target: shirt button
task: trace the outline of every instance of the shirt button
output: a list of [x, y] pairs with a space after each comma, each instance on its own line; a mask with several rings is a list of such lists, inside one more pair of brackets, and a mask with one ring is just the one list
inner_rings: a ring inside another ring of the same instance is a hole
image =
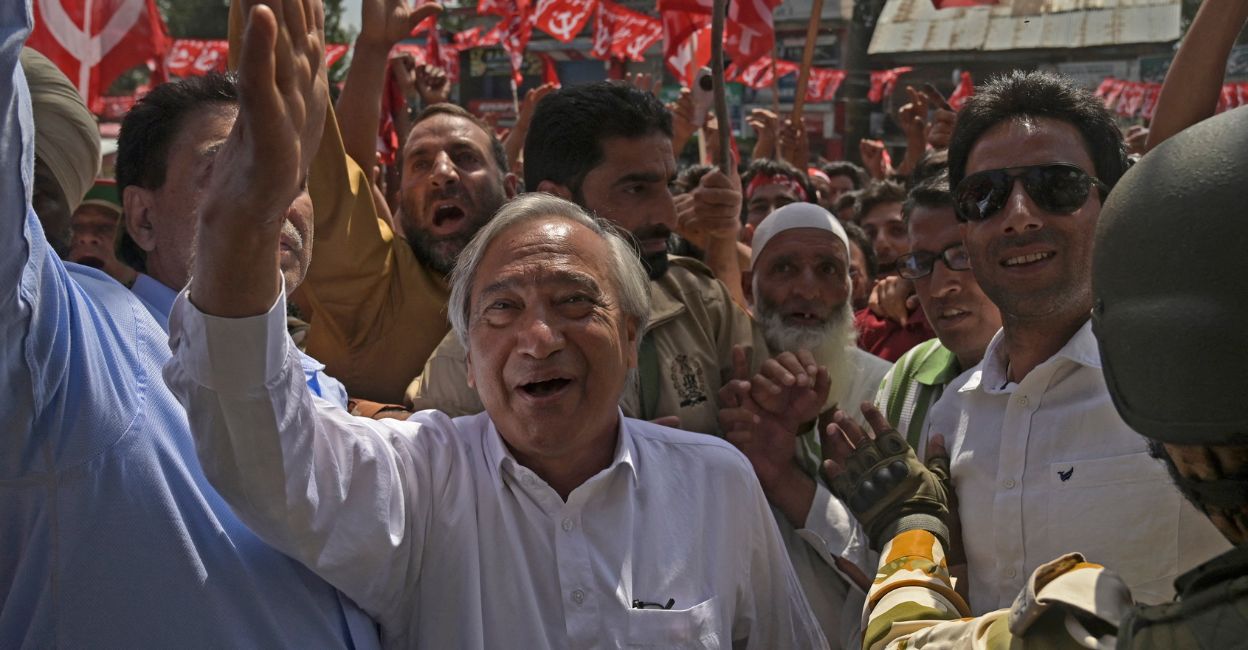
[[1027, 395], [1019, 395], [1016, 399], [1016, 403], [1021, 407], [1026, 408], [1029, 404], [1029, 399]]
[[562, 522], [562, 529], [568, 532], [572, 531], [575, 527], [574, 521], [570, 518], [565, 518]]
[[1013, 489], [1017, 483], [1012, 479], [1006, 479], [1003, 483], [1004, 488], [1009, 489]]
[[585, 597], [584, 591], [577, 589], [572, 592], [571, 597], [574, 603], [578, 605], [583, 604]]
[[1005, 572], [1005, 576], [1012, 579], [1016, 577], [1017, 573], [1016, 569], [1010, 567]]

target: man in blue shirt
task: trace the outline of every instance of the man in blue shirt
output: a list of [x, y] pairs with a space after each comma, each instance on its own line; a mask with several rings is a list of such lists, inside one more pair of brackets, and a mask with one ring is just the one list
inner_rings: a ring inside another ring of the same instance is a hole
[[[122, 245], [127, 261], [141, 273], [131, 288], [167, 332], [169, 314], [178, 291], [187, 284], [195, 238], [196, 212], [215, 156], [233, 126], [238, 114], [238, 87], [233, 78], [213, 74], [160, 84], [140, 100], [123, 118], [116, 162], [118, 190], [123, 196], [126, 233]], [[280, 248], [281, 264], [288, 296], [302, 283], [307, 273], [313, 249], [312, 203], [306, 188], [287, 209]], [[300, 351], [303, 370], [312, 393], [345, 409], [347, 405], [346, 388], [324, 372], [324, 365]]]
[[0, 452], [0, 647], [377, 647], [376, 627], [361, 611], [307, 569], [269, 547], [244, 526], [202, 475], [183, 411], [163, 383], [160, 370], [170, 355], [164, 331], [132, 293], [99, 270], [61, 262], [49, 247], [31, 203], [34, 129], [25, 77], [18, 65], [18, 52], [32, 26], [30, 2], [0, 2], [0, 342], [0, 384], [7, 390], [0, 411], [5, 430]]

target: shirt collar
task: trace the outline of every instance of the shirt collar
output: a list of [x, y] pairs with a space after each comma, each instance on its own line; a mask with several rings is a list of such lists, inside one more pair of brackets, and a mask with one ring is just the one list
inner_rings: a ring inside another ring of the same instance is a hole
[[168, 287], [146, 274], [139, 273], [130, 290], [153, 312], [163, 315], [163, 319], [158, 319], [161, 326], [167, 328], [169, 316], [178, 292]]
[[962, 370], [956, 355], [942, 344], [937, 343], [930, 351], [923, 355], [913, 375], [916, 381], [924, 385], [931, 386], [946, 385], [960, 374]]
[[[521, 467], [505, 444], [492, 419], [486, 414], [482, 414], [488, 421], [485, 444], [485, 450], [491, 466], [501, 472], [516, 477], [516, 470]], [[633, 437], [636, 433], [632, 431], [633, 422], [617, 410], [619, 417], [619, 433], [613, 458], [605, 472], [609, 472], [620, 466], [626, 466], [632, 474], [634, 481], [638, 479], [636, 464], [636, 449]]]
[[651, 305], [649, 317], [646, 327], [646, 331], [650, 331], [656, 326], [676, 316], [686, 309], [685, 305], [679, 298], [679, 291], [673, 286], [675, 282], [670, 269], [661, 277], [651, 281]]
[[[1008, 384], [1008, 376], [1007, 372], [1008, 360], [1004, 350], [1003, 328], [997, 332], [987, 347], [984, 358], [967, 382], [960, 388], [959, 392], [971, 391], [983, 386], [990, 392]], [[1045, 367], [1061, 359], [1099, 370], [1101, 365], [1098, 345], [1089, 318], [1076, 332], [1057, 353], [1039, 365], [1037, 369]]]

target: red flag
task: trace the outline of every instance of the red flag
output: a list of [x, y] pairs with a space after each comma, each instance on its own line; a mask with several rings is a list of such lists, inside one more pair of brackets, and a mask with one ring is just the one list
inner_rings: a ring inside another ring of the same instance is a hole
[[806, 102], [822, 102], [833, 101], [838, 90], [846, 75], [846, 71], [834, 69], [811, 68], [808, 83]]
[[904, 66], [888, 70], [871, 72], [870, 81], [871, 85], [868, 95], [868, 100], [875, 103], [883, 101], [884, 97], [891, 95], [894, 87], [898, 79], [904, 74], [911, 71], [912, 67]]
[[965, 102], [974, 94], [974, 84], [970, 72], [963, 71], [960, 76], [960, 80], [958, 85], [948, 99], [948, 102], [954, 110], [960, 110]]
[[712, 54], [711, 41], [711, 27], [707, 26], [697, 30], [687, 38], [676, 51], [675, 55], [665, 58], [666, 65], [669, 70], [680, 82], [682, 86], [692, 87], [698, 70], [708, 65]]
[[1157, 83], [1148, 83], [1140, 111], [1140, 116], [1151, 121], [1155, 113], [1161, 89], [1161, 84]]
[[523, 78], [522, 70], [525, 52], [530, 39], [533, 25], [527, 12], [522, 14], [516, 14], [505, 19], [506, 26], [501, 43], [502, 47], [508, 53], [513, 71], [513, 79], [517, 87], [521, 85]]
[[783, 0], [738, 0], [729, 4], [725, 32], [725, 54], [733, 58], [751, 59], [762, 56], [770, 56], [774, 50], [775, 40], [773, 17], [774, 10]]
[[983, 6], [987, 6], [999, 4], [999, 0], [932, 0], [933, 7], [938, 10], [949, 8]]
[[607, 0], [599, 0], [594, 31], [594, 40], [590, 56], [606, 60], [612, 59], [644, 61], [644, 51], [664, 35], [660, 21], [641, 13], [633, 11]]
[[492, 14], [507, 17], [523, 13], [528, 9], [529, 5], [528, 0], [479, 0], [477, 7], [477, 14], [482, 15]]
[[349, 46], [344, 44], [326, 44], [326, 66], [331, 67], [345, 56], [349, 49]]
[[468, 49], [478, 47], [481, 45], [482, 28], [478, 26], [464, 31], [453, 34], [453, 41], [456, 46], [461, 49]]
[[557, 66], [555, 61], [550, 55], [542, 53], [538, 55], [542, 61], [543, 65], [543, 84], [552, 84], [556, 87], [561, 87], [561, 82], [558, 75]]
[[[724, 73], [727, 81], [739, 82], [756, 89], [770, 87], [773, 82], [773, 73], [772, 58], [768, 56], [758, 58], [746, 66], [738, 66], [735, 60]], [[800, 67], [797, 63], [781, 60], [775, 60], [775, 75], [781, 77], [797, 73]]]
[[151, 59], [163, 60], [170, 43], [167, 31], [153, 0], [97, 0], [89, 3], [82, 0], [34, 0], [34, 28], [26, 44], [52, 60], [77, 89], [90, 109], [98, 114], [103, 108], [102, 94], [120, 74]]
[[561, 42], [568, 43], [575, 39], [588, 21], [595, 8], [595, 0], [538, 0], [533, 13], [535, 26]]
[[1143, 102], [1145, 91], [1145, 85], [1137, 82], [1126, 82], [1120, 95], [1117, 107], [1117, 113], [1125, 117], [1133, 117], [1140, 109]]

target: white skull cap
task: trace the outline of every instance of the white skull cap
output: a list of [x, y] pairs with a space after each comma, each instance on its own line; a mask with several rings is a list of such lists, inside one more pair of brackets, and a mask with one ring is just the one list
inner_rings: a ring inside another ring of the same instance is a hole
[[800, 202], [786, 205], [774, 211], [757, 226], [752, 242], [751, 265], [752, 271], [770, 239], [787, 230], [799, 228], [809, 228], [827, 231], [837, 236], [846, 246], [847, 260], [849, 253], [848, 237], [842, 225], [831, 213], [816, 204]]

